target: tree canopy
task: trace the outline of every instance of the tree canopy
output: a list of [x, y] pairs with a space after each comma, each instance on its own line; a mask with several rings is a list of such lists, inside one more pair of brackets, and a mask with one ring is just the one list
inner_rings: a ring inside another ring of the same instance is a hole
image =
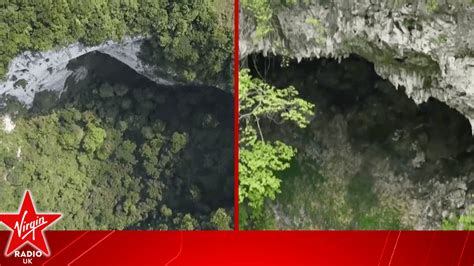
[[[82, 1], [68, 0], [53, 1], [49, 0], [9, 0], [0, 2], [0, 39], [3, 43], [0, 47], [0, 78], [7, 72], [9, 62], [17, 55], [25, 50], [41, 51], [77, 42], [89, 45], [96, 45], [107, 40], [120, 40], [125, 36], [144, 36], [149, 38], [143, 57], [149, 64], [162, 66], [164, 61], [182, 78], [188, 81], [195, 80], [198, 76], [201, 81], [230, 80], [230, 69], [233, 48], [232, 43], [232, 28], [228, 22], [232, 20], [232, 4], [225, 5], [213, 0], [181, 0], [177, 1], [167, 0], [129, 0], [125, 1], [87, 0]], [[229, 0], [221, 1], [231, 4]]]
[[262, 209], [266, 199], [272, 200], [280, 190], [281, 181], [277, 173], [289, 167], [291, 158], [295, 155], [296, 149], [278, 140], [266, 140], [260, 125], [263, 121], [278, 123], [290, 122], [304, 129], [309, 122], [309, 117], [313, 116], [314, 105], [298, 97], [298, 91], [292, 86], [285, 88], [277, 88], [268, 84], [262, 80], [251, 76], [248, 69], [242, 69], [239, 75], [239, 107], [240, 111], [239, 118], [240, 128], [239, 151], [239, 202], [243, 208], [250, 207], [250, 215], [247, 222], [245, 215], [241, 223], [244, 228], [250, 223], [258, 222], [262, 218]]
[[[109, 229], [228, 229], [232, 227], [233, 181], [232, 138], [227, 137], [232, 134], [232, 95], [216, 88], [200, 86], [158, 86], [130, 70], [130, 84], [115, 83], [92, 75], [67, 90], [59, 97], [53, 92], [37, 93], [32, 109], [26, 110], [14, 104], [8, 104], [7, 114], [16, 114], [14, 121], [16, 128], [11, 132], [0, 131], [0, 210], [15, 210], [25, 189], [30, 189], [40, 210], [62, 212], [63, 219], [55, 225], [56, 229], [104, 230]], [[103, 66], [107, 64], [104, 56], [96, 60]]]

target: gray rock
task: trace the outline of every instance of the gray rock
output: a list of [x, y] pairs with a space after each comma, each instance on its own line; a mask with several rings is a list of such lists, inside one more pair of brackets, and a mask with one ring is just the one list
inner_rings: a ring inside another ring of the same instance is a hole
[[65, 82], [68, 77], [72, 76], [77, 80], [83, 79], [87, 73], [69, 70], [67, 66], [70, 61], [85, 54], [96, 51], [109, 55], [120, 61], [136, 71], [159, 84], [175, 84], [173, 80], [164, 79], [156, 75], [156, 69], [144, 63], [138, 57], [144, 38], [140, 37], [134, 38], [126, 38], [121, 42], [108, 41], [96, 46], [89, 47], [78, 43], [61, 48], [43, 52], [25, 52], [14, 58], [10, 64], [5, 81], [0, 81], [0, 94], [5, 94], [14, 96], [27, 105], [31, 105], [37, 92], [46, 91], [55, 91], [60, 93], [65, 90]]
[[240, 39], [239, 46], [241, 58], [253, 53], [285, 55], [300, 60], [304, 58], [344, 58], [352, 54], [358, 54], [373, 63], [378, 74], [387, 79], [397, 88], [403, 86], [407, 95], [418, 104], [425, 102], [430, 97], [434, 97], [462, 113], [470, 122], [474, 134], [474, 45], [474, 5], [467, 1], [446, 2], [437, 0], [437, 6], [428, 6], [425, 1], [414, 1], [410, 4], [397, 4], [405, 1], [331, 0], [322, 5], [317, 1], [306, 7], [294, 7], [283, 9], [276, 15], [276, 24], [282, 28], [262, 38], [257, 37], [255, 19], [242, 9], [240, 13]]

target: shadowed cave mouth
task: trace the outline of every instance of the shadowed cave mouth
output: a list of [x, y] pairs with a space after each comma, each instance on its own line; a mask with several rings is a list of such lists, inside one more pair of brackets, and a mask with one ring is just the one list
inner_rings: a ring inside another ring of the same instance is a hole
[[[468, 120], [458, 112], [432, 97], [425, 103], [417, 105], [407, 97], [402, 86], [398, 90], [388, 81], [383, 79], [376, 74], [373, 64], [356, 55], [352, 55], [339, 63], [332, 59], [304, 59], [299, 63], [294, 60], [283, 62], [280, 56], [266, 57], [260, 54], [253, 54], [245, 59], [243, 64], [250, 68], [252, 76], [258, 77], [277, 87], [295, 86], [301, 97], [316, 105], [316, 114], [311, 120], [311, 125], [305, 129], [299, 129], [290, 125], [275, 125], [266, 121], [263, 126], [268, 138], [277, 138], [295, 146], [299, 151], [307, 149], [308, 139], [312, 139], [313, 149], [323, 152], [331, 150], [331, 141], [320, 131], [333, 123], [334, 119], [341, 118], [348, 124], [345, 133], [352, 150], [364, 157], [376, 156], [386, 158], [391, 161], [391, 166], [399, 173], [408, 173], [409, 178], [416, 182], [423, 182], [435, 177], [446, 178], [469, 173], [474, 170], [474, 139], [471, 134], [471, 128]], [[367, 168], [375, 167], [368, 162]], [[468, 184], [471, 190], [474, 184]], [[415, 159], [419, 155], [420, 159]]]
[[[163, 194], [163, 203], [171, 209], [193, 214], [192, 216], [207, 215], [219, 208], [231, 209], [233, 205], [233, 125], [233, 108], [229, 108], [233, 103], [232, 95], [214, 87], [199, 85], [158, 85], [135, 71], [125, 64], [110, 56], [99, 52], [91, 52], [68, 62], [68, 68], [74, 72], [66, 82], [66, 89], [60, 96], [54, 92], [41, 92], [36, 94], [30, 113], [36, 114], [47, 114], [58, 108], [73, 107], [81, 111], [94, 111], [102, 121], [116, 127], [121, 127], [121, 121], [152, 127], [160, 124], [164, 137], [169, 139], [174, 132], [186, 133], [188, 139], [187, 144], [172, 167], [167, 167], [164, 161], [170, 159], [168, 155], [160, 153], [158, 162], [163, 168], [159, 178], [165, 188]], [[124, 139], [132, 139], [139, 145], [145, 141], [142, 131], [136, 130], [125, 130]], [[140, 167], [135, 167], [134, 177], [152, 178]], [[148, 215], [150, 221], [142, 221], [141, 224], [151, 223], [156, 216]], [[139, 148], [135, 152], [135, 157], [140, 159]], [[118, 90], [111, 89], [118, 86], [122, 89]], [[129, 228], [142, 228], [138, 225]]]

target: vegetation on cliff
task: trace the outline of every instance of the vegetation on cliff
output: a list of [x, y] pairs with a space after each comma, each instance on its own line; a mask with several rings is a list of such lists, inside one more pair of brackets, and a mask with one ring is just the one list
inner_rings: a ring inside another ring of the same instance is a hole
[[289, 162], [296, 153], [295, 149], [281, 141], [265, 139], [260, 124], [269, 122], [279, 124], [291, 122], [302, 128], [306, 127], [309, 117], [314, 115], [313, 111], [314, 105], [298, 97], [298, 92], [294, 87], [276, 88], [257, 78], [251, 78], [248, 68], [240, 71], [239, 80], [239, 120], [240, 132], [239, 147], [240, 151], [239, 162], [239, 201], [242, 211], [239, 218], [242, 229], [263, 227], [264, 218], [264, 204], [267, 199], [271, 200], [275, 199], [276, 194], [280, 192], [280, 185], [281, 181], [277, 173], [286, 169], [290, 166]]
[[[101, 230], [106, 229], [231, 229], [233, 200], [233, 120], [232, 95], [217, 88], [205, 86], [158, 86], [111, 57], [98, 53], [89, 53], [70, 62], [68, 68], [80, 67], [87, 74], [76, 80], [71, 76], [61, 94], [39, 87], [31, 108], [27, 109], [11, 96], [2, 97], [0, 113], [11, 116], [16, 126], [12, 132], [0, 131], [0, 211], [14, 211], [26, 189], [30, 189], [40, 210], [63, 213], [62, 221], [55, 225], [55, 229]], [[147, 39], [142, 48], [141, 58], [151, 65], [170, 69], [185, 81], [200, 81], [213, 85], [231, 81], [232, 39], [232, 1], [202, 0], [136, 0], [118, 1], [96, 0], [75, 1], [69, 0], [15, 1], [0, 2], [0, 77], [5, 77], [10, 61], [23, 51], [43, 51], [62, 47], [77, 42], [90, 46], [109, 40], [120, 40], [128, 36], [143, 36]]]
[[144, 56], [151, 65], [167, 63], [178, 75], [188, 81], [195, 80], [197, 76], [202, 81], [214, 81], [218, 78], [230, 80], [230, 69], [233, 48], [232, 43], [232, 7], [232, 1], [200, 0], [196, 1], [182, 0], [177, 1], [165, 0], [150, 1], [146, 0], [111, 1], [103, 0], [88, 0], [82, 1], [68, 0], [54, 1], [44, 0], [40, 1], [32, 0], [23, 1], [13, 0], [0, 3], [0, 58], [0, 77], [4, 76], [8, 69], [8, 65], [12, 58], [25, 50], [41, 51], [63, 46], [79, 41], [87, 45], [96, 45], [110, 39], [119, 40], [126, 36], [144, 36], [149, 38], [148, 48]]
[[[232, 112], [224, 110], [232, 101], [232, 97], [214, 88], [172, 88], [128, 87], [123, 85], [101, 82], [85, 84], [77, 93], [68, 93], [48, 109], [44, 103], [51, 93], [39, 94], [33, 108], [17, 116], [15, 131], [8, 133], [0, 130], [0, 210], [15, 210], [25, 189], [31, 190], [36, 199], [39, 209], [62, 212], [63, 220], [56, 225], [56, 229], [231, 229], [232, 183], [232, 138], [227, 137], [232, 134], [232, 126], [221, 119], [232, 120]], [[180, 117], [167, 116], [172, 109], [180, 109]], [[216, 109], [210, 109], [205, 105], [216, 105]]]

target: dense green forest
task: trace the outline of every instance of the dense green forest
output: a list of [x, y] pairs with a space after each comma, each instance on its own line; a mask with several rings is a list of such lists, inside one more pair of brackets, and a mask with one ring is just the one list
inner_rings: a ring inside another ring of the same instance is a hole
[[[208, 87], [158, 86], [135, 73], [127, 71], [126, 65], [115, 69], [115, 75], [125, 82], [119, 82], [108, 76], [100, 75], [100, 71], [77, 84], [69, 82], [70, 89], [59, 97], [57, 93], [45, 91], [37, 94], [31, 109], [27, 110], [11, 100], [4, 113], [16, 113], [14, 132], [0, 132], [0, 180], [1, 210], [14, 210], [25, 188], [29, 188], [35, 196], [39, 209], [61, 211], [63, 219], [55, 228], [60, 229], [229, 229], [231, 225], [232, 187], [232, 122], [231, 95], [216, 88]], [[111, 68], [116, 62], [104, 55], [88, 55], [89, 57], [98, 56], [99, 67]]]
[[[31, 189], [39, 210], [61, 212], [64, 216], [54, 229], [185, 229], [231, 229], [233, 225], [233, 101], [232, 94], [215, 87], [200, 85], [160, 86], [143, 77], [111, 57], [98, 53], [91, 53], [74, 60], [68, 67], [87, 67], [89, 73], [86, 79], [79, 81], [68, 79], [65, 92], [60, 93], [44, 90], [36, 94], [31, 108], [27, 108], [13, 97], [3, 96], [1, 113], [12, 117], [15, 124], [13, 132], [0, 131], [0, 210], [11, 211], [16, 209], [25, 189]], [[5, 76], [10, 60], [23, 51], [42, 51], [78, 42], [93, 46], [108, 40], [119, 40], [127, 36], [144, 36], [148, 40], [142, 48], [142, 59], [151, 65], [167, 66], [186, 82], [196, 80], [212, 85], [231, 82], [232, 38], [232, 1], [192, 0], [138, 0], [116, 1], [98, 0], [76, 1], [66, 0], [18, 1], [0, 2], [0, 76]]]
[[96, 45], [107, 40], [119, 40], [126, 36], [143, 36], [150, 38], [143, 58], [152, 65], [165, 62], [184, 80], [193, 80], [197, 77], [202, 81], [230, 80], [232, 52], [232, 1], [202, 0], [128, 0], [124, 1], [92, 0], [79, 1], [73, 0], [22, 0], [8, 1], [0, 2], [0, 77], [4, 76], [7, 71], [10, 60], [23, 51], [28, 50], [40, 51], [73, 43], [78, 41], [88, 45]]

